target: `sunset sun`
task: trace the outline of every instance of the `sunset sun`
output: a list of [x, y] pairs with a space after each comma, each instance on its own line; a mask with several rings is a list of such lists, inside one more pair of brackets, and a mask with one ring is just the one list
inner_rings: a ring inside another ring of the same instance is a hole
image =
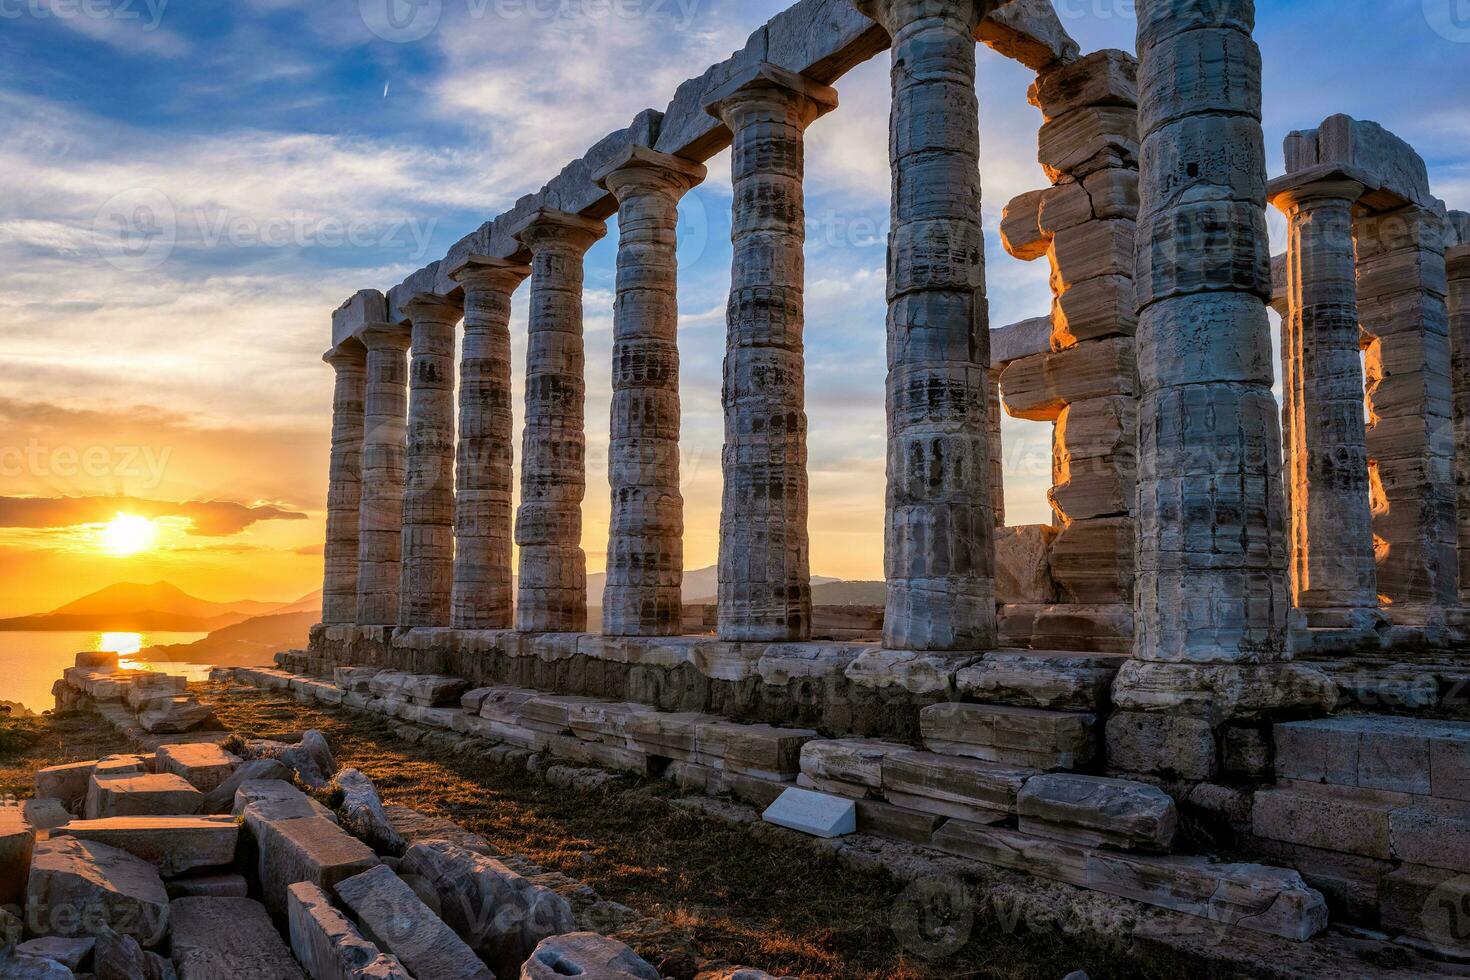
[[152, 546], [157, 536], [157, 526], [149, 519], [132, 515], [119, 513], [112, 521], [103, 527], [100, 538], [103, 548], [110, 554], [121, 557], [136, 555]]

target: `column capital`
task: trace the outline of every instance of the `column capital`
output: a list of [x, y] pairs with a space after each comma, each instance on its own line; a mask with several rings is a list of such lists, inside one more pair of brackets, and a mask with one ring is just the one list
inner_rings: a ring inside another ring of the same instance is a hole
[[401, 304], [400, 308], [412, 321], [421, 320], [437, 321], [446, 320], [457, 322], [462, 315], [462, 303], [452, 298], [432, 293], [416, 293]]
[[607, 234], [606, 222], [551, 208], [544, 207], [536, 210], [511, 231], [511, 236], [534, 253], [546, 244], [561, 243], [583, 253]]
[[704, 165], [642, 146], [630, 145], [592, 176], [593, 182], [617, 196], [620, 201], [625, 193], [664, 191], [681, 196], [705, 180], [708, 172]]
[[349, 337], [324, 354], [322, 360], [333, 367], [339, 372], [345, 369], [360, 368], [365, 365], [367, 349], [363, 342], [353, 337]]
[[836, 109], [838, 105], [838, 95], [835, 89], [767, 62], [762, 62], [732, 77], [706, 98], [704, 107], [706, 112], [729, 125], [728, 111], [738, 104], [762, 100], [782, 105], [793, 105], [801, 111], [804, 124], [808, 125], [817, 118]]
[[1001, 4], [996, 0], [852, 0], [854, 7], [861, 13], [883, 26], [891, 35], [895, 35], [907, 25], [920, 20], [940, 18], [952, 18], [962, 23], [973, 34], [990, 11]]
[[470, 254], [457, 262], [448, 273], [450, 279], [463, 285], [467, 291], [472, 287], [487, 289], [494, 292], [513, 293], [532, 273], [531, 267], [507, 259], [477, 254]]
[[358, 328], [354, 335], [365, 347], [368, 351], [383, 350], [394, 350], [407, 351], [411, 342], [411, 331], [405, 324], [381, 322], [383, 323], [368, 323]]
[[1319, 205], [1341, 202], [1350, 205], [1358, 201], [1375, 182], [1372, 176], [1356, 168], [1339, 165], [1321, 165], [1270, 180], [1267, 191], [1270, 203], [1285, 214]]

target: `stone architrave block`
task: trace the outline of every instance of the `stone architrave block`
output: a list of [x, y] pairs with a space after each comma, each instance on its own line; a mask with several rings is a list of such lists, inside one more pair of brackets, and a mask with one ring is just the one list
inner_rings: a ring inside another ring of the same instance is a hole
[[29, 928], [34, 935], [80, 936], [101, 921], [122, 935], [134, 937], [145, 947], [156, 947], [166, 936], [169, 924], [169, 899], [160, 875], [151, 864], [120, 849], [71, 837], [57, 837], [36, 844], [26, 889], [26, 908]]
[[240, 762], [238, 757], [211, 743], [185, 743], [161, 746], [157, 752], [157, 765], [159, 773], [172, 773], [181, 777], [200, 791], [207, 794], [216, 788], [229, 777]]
[[1178, 813], [1173, 798], [1155, 786], [1140, 782], [1067, 773], [1042, 775], [1029, 779], [1016, 797], [1020, 831], [1080, 844], [1150, 852], [1169, 852], [1178, 829]]
[[856, 832], [856, 805], [854, 800], [792, 787], [784, 791], [779, 798], [764, 811], [761, 818], [766, 822], [821, 838], [841, 837]]
[[494, 975], [480, 960], [471, 948], [423, 903], [408, 884], [390, 869], [382, 865], [339, 882], [334, 889], [342, 902], [353, 913], [365, 936], [389, 951], [416, 977], [432, 977], [441, 980], [495, 980]]
[[204, 796], [181, 777], [172, 773], [142, 774], [102, 777], [94, 775], [89, 786], [85, 808], [85, 819], [92, 820], [113, 817], [179, 815], [199, 814]]
[[365, 939], [349, 919], [334, 907], [329, 897], [319, 886], [306, 882], [292, 884], [288, 890], [288, 916], [290, 943], [293, 952], [312, 980], [413, 980], [396, 959], [381, 952], [376, 945]]
[[125, 851], [148, 862], [158, 868], [161, 874], [172, 876], [202, 868], [227, 867], [235, 860], [240, 824], [231, 816], [124, 816], [94, 820], [71, 821], [56, 834], [102, 844]]
[[269, 978], [273, 980], [300, 980], [304, 975], [262, 904], [246, 898], [193, 897], [177, 899], [170, 905], [172, 960], [180, 980], [218, 980], [222, 978]]
[[579, 932], [545, 939], [524, 965], [520, 974], [521, 980], [556, 980], [561, 977], [580, 976], [602, 980], [660, 980], [660, 973], [621, 942], [591, 932]]

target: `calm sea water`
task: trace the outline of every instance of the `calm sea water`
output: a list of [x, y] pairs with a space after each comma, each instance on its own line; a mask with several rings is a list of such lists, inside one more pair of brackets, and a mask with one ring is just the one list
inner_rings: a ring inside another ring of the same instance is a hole
[[0, 701], [16, 701], [37, 712], [54, 708], [51, 686], [62, 674], [64, 668], [72, 666], [77, 652], [88, 650], [107, 650], [120, 653], [125, 666], [186, 675], [192, 680], [206, 679], [209, 669], [208, 665], [131, 661], [127, 656], [154, 645], [192, 642], [205, 637], [205, 633], [0, 632]]

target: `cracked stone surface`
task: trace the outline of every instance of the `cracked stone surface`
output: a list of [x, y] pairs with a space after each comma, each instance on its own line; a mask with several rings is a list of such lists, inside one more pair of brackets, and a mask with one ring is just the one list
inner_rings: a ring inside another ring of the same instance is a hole
[[357, 621], [359, 515], [361, 504], [361, 467], [364, 432], [364, 404], [366, 385], [367, 353], [361, 342], [351, 340], [328, 353], [323, 359], [334, 368], [335, 375], [324, 560], [323, 623], [350, 624]]
[[364, 428], [361, 465], [357, 598], [357, 621], [359, 625], [394, 625], [398, 624], [405, 460], [407, 445], [407, 352], [410, 338], [407, 330], [398, 325], [376, 324], [363, 331], [361, 338], [367, 349], [367, 377], [364, 401]]

